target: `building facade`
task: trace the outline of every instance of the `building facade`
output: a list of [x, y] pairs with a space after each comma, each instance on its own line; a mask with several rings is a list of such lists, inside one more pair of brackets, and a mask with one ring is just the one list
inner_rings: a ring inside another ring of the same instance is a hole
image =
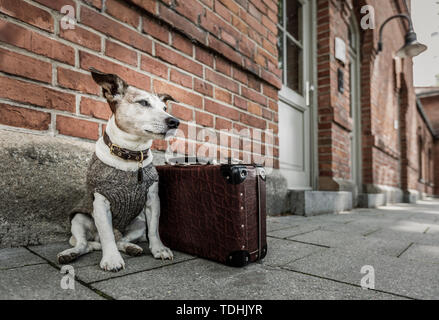
[[[395, 53], [403, 44], [407, 26], [403, 21], [395, 20], [386, 27], [384, 34], [384, 51], [377, 55], [378, 28], [387, 17], [408, 11], [401, 0], [104, 0], [2, 0], [0, 4], [0, 108], [1, 155], [5, 174], [1, 196], [8, 204], [9, 211], [0, 214], [0, 237], [10, 244], [44, 241], [47, 237], [29, 239], [26, 220], [20, 213], [27, 206], [33, 208], [33, 218], [43, 227], [48, 217], [62, 220], [62, 213], [80, 196], [86, 158], [103, 132], [111, 111], [89, 72], [90, 67], [119, 75], [132, 85], [150, 92], [171, 94], [178, 102], [169, 104], [169, 112], [182, 121], [177, 139], [154, 142], [157, 163], [162, 163], [165, 151], [213, 156], [224, 162], [229, 157], [263, 164], [273, 169], [268, 178], [268, 214], [310, 214], [334, 212], [358, 206], [375, 206], [393, 202], [415, 201], [425, 194], [431, 195], [438, 191], [436, 162], [431, 160], [438, 154], [435, 134], [414, 93], [412, 60], [395, 58]], [[31, 180], [23, 185], [10, 183], [18, 173], [33, 167]], [[7, 230], [18, 230], [16, 239], [5, 240]], [[54, 179], [45, 177], [56, 166]], [[38, 187], [42, 192], [35, 196], [30, 192]], [[47, 228], [43, 234], [53, 233], [54, 228]], [[62, 207], [55, 205], [62, 198]], [[62, 196], [67, 190], [71, 197]], [[44, 189], [37, 185], [46, 182]]]
[[[379, 35], [379, 28], [386, 19], [396, 14], [408, 13], [403, 1], [283, 1], [284, 21], [290, 22], [291, 30], [285, 30], [281, 22], [279, 39], [286, 33], [289, 40], [280, 41], [280, 64], [284, 72], [283, 87], [279, 94], [280, 163], [289, 168], [288, 184], [298, 195], [292, 199], [315, 204], [315, 200], [320, 198], [325, 207], [328, 198], [344, 203], [345, 207], [356, 206], [372, 207], [394, 202], [412, 202], [427, 194], [432, 195], [434, 191], [434, 177], [426, 172], [433, 172], [434, 161], [429, 162], [434, 156], [433, 147], [435, 136], [429, 127], [428, 120], [418, 106], [413, 85], [413, 68], [411, 59], [396, 58], [396, 51], [402, 47], [408, 24], [403, 20], [394, 20], [384, 28], [384, 51], [378, 54], [376, 49]], [[298, 211], [312, 214], [313, 206], [304, 204]], [[352, 194], [352, 205], [343, 196], [344, 191]], [[292, 25], [292, 21], [300, 21], [300, 26]], [[293, 145], [287, 138], [295, 136]], [[297, 174], [299, 167], [301, 177], [306, 177], [299, 180]], [[302, 40], [303, 48], [295, 40]], [[297, 79], [303, 77], [301, 84]], [[299, 154], [292, 150], [300, 150]]]
[[[431, 187], [435, 196], [439, 196], [439, 164], [439, 140], [436, 138], [439, 137], [439, 86], [434, 87], [419, 87], [415, 89], [417, 96], [417, 102], [420, 112], [427, 124], [432, 138], [427, 141], [431, 143], [420, 145], [421, 148], [428, 151], [421, 153], [423, 157], [418, 160], [424, 170], [419, 170], [419, 175], [424, 174], [421, 179], [428, 181]], [[427, 193], [430, 193], [431, 189], [427, 189]], [[423, 142], [420, 139], [419, 142]]]

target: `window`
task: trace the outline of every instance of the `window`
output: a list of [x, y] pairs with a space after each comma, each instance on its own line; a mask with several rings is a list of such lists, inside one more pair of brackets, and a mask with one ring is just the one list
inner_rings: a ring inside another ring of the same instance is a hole
[[279, 28], [278, 37], [279, 63], [279, 67], [282, 71], [282, 76], [283, 84], [303, 96], [303, 32], [302, 28], [303, 22], [303, 6], [301, 1], [297, 0], [280, 0], [279, 5], [278, 30]]

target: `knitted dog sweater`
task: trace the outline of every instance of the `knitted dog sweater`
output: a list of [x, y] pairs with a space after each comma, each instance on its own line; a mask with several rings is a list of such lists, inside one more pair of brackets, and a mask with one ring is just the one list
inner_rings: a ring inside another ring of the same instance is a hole
[[123, 171], [107, 165], [104, 163], [94, 154], [89, 165], [87, 173], [87, 191], [85, 196], [70, 213], [70, 221], [78, 213], [92, 215], [93, 209], [94, 193], [97, 192], [105, 197], [110, 203], [112, 218], [113, 228], [123, 234], [127, 226], [140, 214], [146, 203], [148, 190], [153, 183], [158, 181], [158, 173], [152, 163], [143, 168], [143, 179], [141, 183], [138, 180], [138, 171]]

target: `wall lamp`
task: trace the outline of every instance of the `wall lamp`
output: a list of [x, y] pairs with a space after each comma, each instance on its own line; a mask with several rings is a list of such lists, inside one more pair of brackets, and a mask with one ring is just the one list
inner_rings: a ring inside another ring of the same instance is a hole
[[397, 56], [401, 58], [409, 58], [417, 56], [427, 50], [427, 46], [418, 42], [416, 33], [414, 31], [413, 24], [411, 19], [409, 15], [405, 14], [397, 14], [385, 20], [381, 26], [379, 32], [378, 53], [383, 50], [383, 30], [385, 25], [392, 20], [398, 18], [406, 19], [409, 24], [409, 29], [405, 36], [405, 43], [403, 47], [397, 51]]

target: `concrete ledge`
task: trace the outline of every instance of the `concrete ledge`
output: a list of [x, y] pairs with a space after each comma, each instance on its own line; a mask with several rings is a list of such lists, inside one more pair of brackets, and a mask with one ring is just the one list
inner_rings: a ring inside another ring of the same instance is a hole
[[415, 190], [405, 190], [403, 194], [403, 202], [406, 203], [416, 203], [419, 199], [420, 201], [420, 195], [419, 191]]
[[423, 193], [420, 193], [420, 200], [424, 200], [428, 198], [429, 198], [429, 194], [425, 192], [421, 192]]
[[0, 179], [0, 200], [2, 204], [0, 208], [0, 247], [38, 244], [67, 239], [68, 229], [68, 222], [67, 215], [73, 204], [81, 198], [84, 192], [85, 180], [85, 174], [88, 162], [94, 150], [94, 143], [59, 137], [43, 136], [12, 131], [0, 130], [0, 169], [2, 173], [2, 179]]
[[266, 205], [267, 215], [278, 215], [287, 213], [291, 213], [290, 198], [286, 179], [283, 176], [279, 170], [275, 169], [269, 174], [267, 174], [266, 183], [266, 197], [267, 201]]
[[333, 213], [338, 213], [343, 211], [352, 210], [352, 193], [344, 191], [333, 192], [329, 191], [290, 191], [291, 207], [292, 214], [306, 216], [310, 216]]
[[386, 195], [382, 193], [378, 193], [380, 194], [360, 194], [358, 197], [358, 207], [363, 208], [377, 208], [377, 207], [386, 205]]
[[[389, 186], [373, 184], [369, 184], [365, 185], [365, 194], [373, 194], [371, 195], [380, 194], [384, 194], [384, 204], [379, 204], [381, 205], [385, 205], [404, 202], [403, 201], [403, 191], [399, 188]], [[380, 197], [376, 197], [372, 196], [371, 198], [372, 204], [375, 199], [377, 203], [381, 203]]]

